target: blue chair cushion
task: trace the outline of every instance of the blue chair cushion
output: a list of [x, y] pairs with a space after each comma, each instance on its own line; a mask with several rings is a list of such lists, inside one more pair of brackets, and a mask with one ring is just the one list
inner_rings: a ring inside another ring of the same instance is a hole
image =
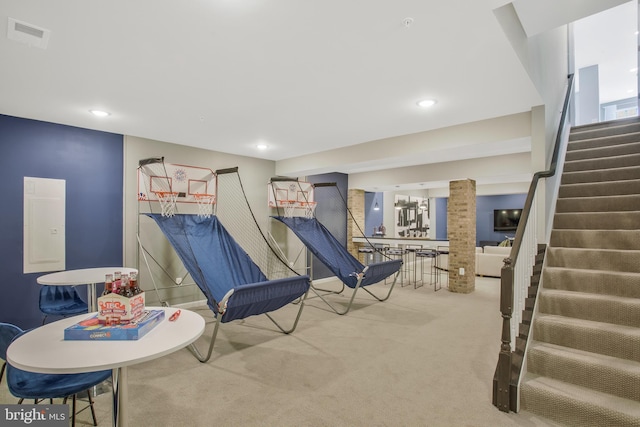
[[15, 397], [29, 399], [54, 398], [62, 398], [85, 391], [111, 377], [111, 370], [73, 374], [43, 374], [24, 371], [7, 364], [7, 381], [9, 390]]
[[42, 312], [49, 315], [74, 315], [88, 312], [88, 304], [82, 299], [73, 286], [53, 286], [43, 285], [40, 290], [39, 307]]
[[[18, 398], [31, 399], [56, 398], [62, 398], [76, 394], [87, 390], [109, 378], [112, 372], [111, 370], [107, 370], [84, 373], [72, 374], [44, 374], [25, 371], [14, 367], [7, 363], [6, 371], [8, 388], [13, 395]], [[26, 332], [15, 326], [8, 324], [0, 324], [0, 333], [10, 332], [17, 328], [19, 332], [12, 337], [11, 342]]]
[[0, 323], [0, 359], [6, 360], [6, 352], [10, 344], [16, 336], [22, 333], [22, 329], [14, 325], [7, 323]]

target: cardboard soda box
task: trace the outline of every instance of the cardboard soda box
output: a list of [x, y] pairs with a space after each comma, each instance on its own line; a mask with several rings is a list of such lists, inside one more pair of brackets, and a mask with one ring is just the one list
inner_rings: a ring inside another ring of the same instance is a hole
[[116, 325], [129, 323], [143, 314], [145, 307], [145, 293], [142, 292], [135, 295], [128, 297], [119, 294], [111, 293], [102, 296], [98, 298], [98, 318], [101, 323], [107, 325]]

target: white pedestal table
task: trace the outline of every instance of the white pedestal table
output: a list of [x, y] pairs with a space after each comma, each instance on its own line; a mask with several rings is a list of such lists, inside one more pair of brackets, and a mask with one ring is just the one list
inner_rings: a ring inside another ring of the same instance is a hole
[[161, 357], [183, 348], [197, 340], [204, 333], [205, 323], [203, 317], [192, 311], [181, 309], [181, 313], [177, 320], [173, 321], [168, 320], [178, 309], [162, 307], [146, 307], [149, 309], [165, 311], [165, 319], [139, 340], [106, 340], [102, 341], [80, 340], [64, 340], [64, 329], [96, 313], [84, 314], [67, 318], [41, 326], [26, 333], [14, 341], [7, 350], [7, 361], [13, 366], [26, 371], [53, 374], [65, 374], [89, 372], [111, 369], [113, 384], [113, 426], [127, 426], [127, 407], [129, 399], [127, 391], [127, 367], [133, 365]]

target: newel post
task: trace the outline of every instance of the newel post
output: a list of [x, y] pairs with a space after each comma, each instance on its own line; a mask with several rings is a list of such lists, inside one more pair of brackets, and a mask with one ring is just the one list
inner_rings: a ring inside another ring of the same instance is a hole
[[510, 400], [510, 384], [512, 360], [511, 341], [511, 319], [513, 311], [513, 299], [514, 295], [513, 288], [513, 267], [511, 258], [505, 258], [503, 267], [501, 271], [501, 286], [500, 309], [502, 316], [502, 326], [501, 343], [498, 363], [497, 376], [497, 397], [496, 402], [498, 409], [505, 412], [509, 412]]

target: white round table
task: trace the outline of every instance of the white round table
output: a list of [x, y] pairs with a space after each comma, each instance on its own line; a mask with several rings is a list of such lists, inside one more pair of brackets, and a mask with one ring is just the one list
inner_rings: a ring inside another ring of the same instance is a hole
[[116, 340], [104, 341], [64, 340], [64, 329], [96, 314], [84, 314], [56, 321], [31, 330], [14, 341], [7, 350], [7, 361], [14, 367], [31, 372], [55, 374], [64, 374], [88, 372], [113, 369], [113, 426], [127, 426], [127, 366], [155, 359], [183, 348], [197, 340], [205, 330], [205, 321], [203, 317], [192, 311], [181, 309], [181, 313], [176, 321], [168, 321], [169, 317], [176, 312], [177, 308], [155, 307], [146, 307], [150, 310], [165, 310], [165, 319], [138, 340]]
[[37, 283], [43, 285], [61, 286], [70, 285], [88, 285], [87, 290], [87, 295], [89, 312], [97, 311], [97, 302], [96, 283], [104, 283], [106, 274], [111, 274], [116, 271], [120, 271], [124, 274], [128, 274], [139, 271], [135, 268], [121, 267], [97, 267], [84, 269], [66, 270], [52, 273], [41, 276], [37, 278]]

